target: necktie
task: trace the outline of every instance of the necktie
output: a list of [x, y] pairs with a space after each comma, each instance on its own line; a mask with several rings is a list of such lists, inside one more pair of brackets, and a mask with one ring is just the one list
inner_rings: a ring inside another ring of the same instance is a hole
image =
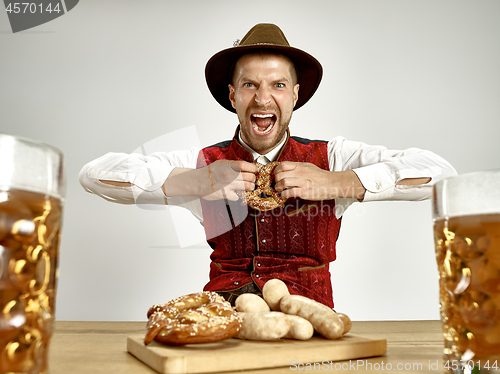
[[263, 165], [265, 165], [271, 162], [270, 161], [266, 156], [259, 156], [256, 160], [256, 162], [261, 164]]

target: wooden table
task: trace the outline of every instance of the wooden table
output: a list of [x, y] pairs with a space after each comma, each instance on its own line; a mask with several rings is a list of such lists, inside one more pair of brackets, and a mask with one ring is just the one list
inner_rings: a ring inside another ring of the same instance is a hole
[[[383, 373], [391, 371], [398, 371], [402, 373], [440, 373], [444, 372], [442, 358], [443, 339], [440, 321], [382, 321], [378, 322], [354, 322], [351, 333], [363, 337], [387, 340], [387, 354], [384, 356], [319, 365], [309, 367], [304, 363], [290, 367], [240, 372], [246, 374], [315, 372], [334, 371], [336, 366], [343, 371], [360, 371], [368, 373]], [[126, 347], [127, 336], [145, 333], [145, 322], [61, 322], [56, 322], [56, 331], [52, 339], [49, 356], [50, 374], [97, 374], [101, 373], [118, 374], [150, 374], [157, 373], [127, 352]]]

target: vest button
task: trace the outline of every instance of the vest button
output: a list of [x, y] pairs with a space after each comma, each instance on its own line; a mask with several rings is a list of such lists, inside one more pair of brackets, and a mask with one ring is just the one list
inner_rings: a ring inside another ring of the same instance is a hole
[[260, 267], [261, 265], [262, 264], [258, 263], [257, 266]]
[[237, 286], [240, 284], [238, 283], [240, 282], [236, 281], [232, 283]]
[[264, 239], [263, 238], [262, 243], [266, 243], [266, 240]]
[[259, 274], [256, 274], [255, 277], [258, 278], [259, 278]]
[[265, 219], [263, 218], [262, 217], [260, 221], [262, 222], [265, 222]]

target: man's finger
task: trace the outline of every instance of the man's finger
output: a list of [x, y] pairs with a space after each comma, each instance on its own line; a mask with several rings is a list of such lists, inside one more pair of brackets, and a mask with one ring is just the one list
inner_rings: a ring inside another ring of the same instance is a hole
[[232, 184], [229, 186], [230, 190], [235, 191], [233, 190], [246, 191], [253, 191], [255, 188], [255, 183], [246, 181], [239, 181], [239, 182]]
[[234, 201], [237, 201], [239, 198], [239, 196], [233, 191], [228, 191], [228, 193], [223, 195], [226, 200]]
[[298, 164], [299, 163], [287, 161], [283, 161], [277, 166], [274, 172], [275, 172], [275, 174], [281, 173], [293, 170], [297, 168]]
[[277, 177], [276, 180], [275, 188], [278, 192], [287, 189], [300, 186], [300, 181], [298, 178], [288, 177], [284, 177], [281, 179], [279, 181]]
[[234, 161], [231, 163], [231, 167], [236, 171], [255, 173], [258, 171], [258, 167], [253, 163], [248, 162], [244, 161]]
[[285, 179], [296, 177], [296, 175], [295, 171], [296, 171], [298, 167], [298, 163], [292, 162], [281, 162], [276, 168], [274, 171], [276, 184], [277, 183]]
[[289, 188], [284, 190], [280, 192], [280, 194], [283, 199], [287, 199], [296, 197], [300, 197], [301, 189], [296, 187], [292, 188]]

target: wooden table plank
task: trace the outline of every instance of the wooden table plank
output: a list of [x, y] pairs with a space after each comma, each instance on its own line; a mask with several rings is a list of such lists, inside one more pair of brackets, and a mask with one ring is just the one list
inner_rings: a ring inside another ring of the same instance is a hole
[[[133, 335], [143, 335], [145, 331], [145, 322], [63, 322], [57, 321], [56, 331], [51, 344], [49, 355], [50, 374], [152, 374], [157, 373], [127, 352], [127, 337]], [[442, 353], [443, 341], [440, 321], [392, 321], [362, 322], [354, 321], [351, 334], [368, 338], [387, 340], [387, 355], [361, 360], [358, 366], [356, 360], [336, 362], [344, 367], [344, 371], [358, 371], [366, 373], [381, 373], [391, 371], [399, 371], [405, 374], [420, 373], [443, 373]], [[304, 372], [312, 372], [303, 367], [287, 367], [274, 369], [239, 371], [240, 374], [278, 374]], [[335, 371], [334, 363], [332, 367], [323, 365], [321, 371]], [[385, 369], [389, 363], [393, 370], [382, 370], [382, 364]], [[401, 370], [397, 370], [397, 365], [400, 365]]]
[[148, 367], [127, 352], [126, 347], [127, 336], [131, 334], [139, 334], [145, 332], [145, 322], [58, 322], [56, 324], [56, 330], [51, 342], [49, 354], [49, 366], [50, 374], [85, 374], [89, 373], [96, 374], [155, 374], [154, 370]]
[[335, 361], [363, 358], [382, 355], [386, 353], [386, 341], [382, 339], [368, 339], [348, 334], [340, 339], [330, 340], [319, 337], [314, 337], [306, 341], [286, 339], [265, 342], [234, 339], [228, 339], [217, 343], [190, 345], [182, 347], [175, 347], [167, 346], [154, 342], [147, 346], [143, 344], [144, 339], [143, 335], [129, 337], [127, 347], [129, 352], [161, 374], [217, 373], [231, 371], [283, 367], [293, 367], [293, 363]]

